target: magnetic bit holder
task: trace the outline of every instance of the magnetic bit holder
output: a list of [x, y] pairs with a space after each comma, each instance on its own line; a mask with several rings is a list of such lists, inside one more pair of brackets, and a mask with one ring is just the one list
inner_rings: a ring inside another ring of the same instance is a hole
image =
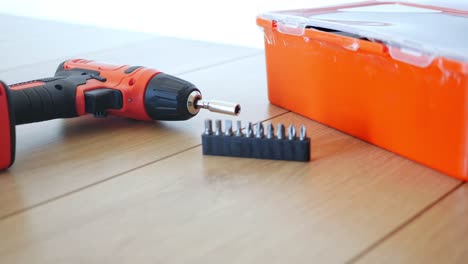
[[250, 121], [243, 133], [241, 121], [237, 121], [237, 129], [234, 133], [231, 120], [226, 120], [224, 132], [222, 129], [222, 120], [215, 120], [214, 130], [212, 124], [212, 120], [208, 119], [205, 122], [205, 130], [202, 136], [203, 155], [225, 156], [277, 160], [300, 161], [306, 162], [310, 160], [310, 139], [306, 135], [306, 129], [304, 125], [301, 126], [299, 136], [296, 136], [296, 128], [291, 124], [288, 129], [288, 135], [286, 136], [284, 124], [279, 123], [277, 126], [277, 132], [275, 136], [274, 132], [274, 126], [270, 123], [267, 125], [266, 134], [262, 123], [257, 123], [254, 128]]

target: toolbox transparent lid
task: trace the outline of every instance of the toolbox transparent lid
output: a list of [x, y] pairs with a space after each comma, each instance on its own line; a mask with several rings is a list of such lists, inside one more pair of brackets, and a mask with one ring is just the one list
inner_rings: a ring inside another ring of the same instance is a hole
[[371, 1], [331, 7], [272, 12], [265, 13], [259, 16], [265, 19], [277, 21], [278, 31], [286, 34], [303, 35], [306, 28], [312, 28], [329, 31], [336, 33], [386, 44], [393, 58], [424, 67], [430, 64], [435, 57], [440, 56], [468, 63], [468, 3], [462, 3], [452, 0], [442, 2], [433, 0], [418, 0], [420, 1], [405, 2]]

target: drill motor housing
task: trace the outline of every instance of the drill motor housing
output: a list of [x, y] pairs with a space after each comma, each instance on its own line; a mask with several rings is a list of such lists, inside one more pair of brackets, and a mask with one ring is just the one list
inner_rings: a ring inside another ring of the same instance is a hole
[[41, 79], [10, 85], [0, 82], [0, 169], [5, 169], [14, 164], [16, 139], [15, 126], [23, 124], [38, 122], [60, 118], [71, 118], [93, 113], [97, 117], [103, 117], [107, 115], [121, 116], [138, 120], [185, 120], [197, 115], [196, 102], [191, 102], [188, 106], [189, 98], [194, 94], [200, 95], [196, 100], [201, 99], [200, 91], [191, 83], [156, 70], [140, 66], [118, 65], [112, 65], [81, 59], [75, 59], [62, 62], [57, 69], [54, 77]]

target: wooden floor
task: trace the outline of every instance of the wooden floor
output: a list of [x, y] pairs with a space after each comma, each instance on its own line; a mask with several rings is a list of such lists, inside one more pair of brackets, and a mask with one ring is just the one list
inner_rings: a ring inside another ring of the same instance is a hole
[[312, 141], [312, 162], [303, 163], [202, 156], [200, 144], [204, 118], [230, 118], [210, 113], [202, 113], [187, 122], [140, 122], [118, 118], [96, 119], [91, 116], [67, 120], [57, 120], [17, 127], [17, 159], [13, 168], [0, 173], [0, 263], [443, 263], [466, 263], [468, 258], [468, 186], [457, 180], [313, 121], [272, 105], [267, 101], [264, 51], [252, 49], [135, 33], [64, 24], [2, 15], [0, 19], [0, 79], [10, 83], [53, 75], [58, 64], [65, 59], [78, 57], [122, 64], [143, 65], [160, 69], [195, 83], [206, 97], [236, 101], [242, 104], [243, 110], [240, 119], [244, 121], [305, 124]]

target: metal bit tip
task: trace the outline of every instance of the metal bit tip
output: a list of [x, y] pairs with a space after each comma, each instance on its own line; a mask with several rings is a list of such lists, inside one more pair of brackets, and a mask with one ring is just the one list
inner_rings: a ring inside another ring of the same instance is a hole
[[238, 120], [237, 123], [237, 128], [235, 136], [241, 137], [243, 136], [242, 129], [242, 125], [240, 120]]
[[201, 99], [197, 101], [196, 102], [196, 108], [200, 109], [201, 108], [206, 109], [212, 112], [216, 112], [219, 113], [232, 115], [236, 116], [240, 114], [241, 110], [241, 108], [240, 104], [222, 101], [216, 100], [205, 100]]
[[232, 136], [233, 134], [232, 125], [232, 121], [230, 120], [226, 120], [225, 123], [225, 133], [223, 133], [227, 136]]
[[299, 139], [302, 141], [305, 140], [306, 136], [306, 127], [303, 125], [302, 124], [300, 131], [300, 135]]
[[249, 137], [253, 137], [252, 123], [250, 122], [249, 122], [246, 129], [246, 137], [251, 138]]
[[204, 134], [207, 135], [211, 135], [213, 131], [212, 130], [212, 120], [210, 119], [206, 119], [205, 122], [205, 129]]
[[264, 129], [263, 124], [259, 122], [259, 123], [256, 124], [256, 138], [263, 138], [264, 136]]
[[295, 127], [291, 124], [288, 129], [288, 139], [290, 140], [294, 140], [296, 137], [296, 131]]
[[285, 128], [283, 124], [281, 123], [279, 123], [277, 129], [277, 139], [284, 139], [285, 137]]
[[267, 127], [266, 137], [269, 139], [272, 139], [274, 136], [274, 128], [272, 123], [269, 123]]
[[220, 120], [215, 120], [215, 135], [218, 136], [222, 135], [222, 121]]

